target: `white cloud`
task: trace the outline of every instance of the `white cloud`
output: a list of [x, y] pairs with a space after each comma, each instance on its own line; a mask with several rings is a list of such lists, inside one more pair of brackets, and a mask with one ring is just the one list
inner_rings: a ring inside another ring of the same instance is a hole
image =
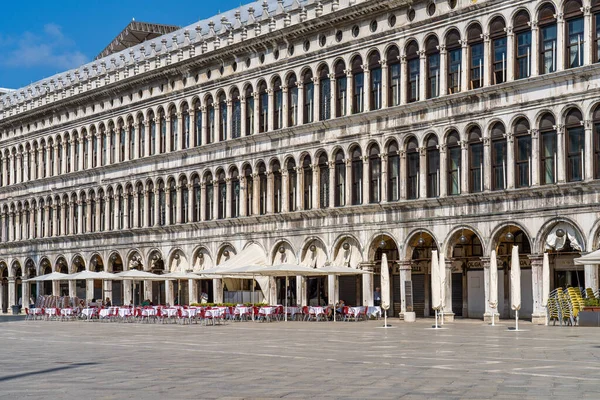
[[0, 54], [4, 54], [0, 62], [3, 66], [15, 68], [46, 67], [50, 67], [63, 70], [77, 67], [87, 62], [88, 57], [77, 49], [74, 41], [64, 35], [60, 26], [55, 24], [50, 23], [45, 25], [42, 33], [24, 32], [19, 38], [9, 37], [0, 37]]

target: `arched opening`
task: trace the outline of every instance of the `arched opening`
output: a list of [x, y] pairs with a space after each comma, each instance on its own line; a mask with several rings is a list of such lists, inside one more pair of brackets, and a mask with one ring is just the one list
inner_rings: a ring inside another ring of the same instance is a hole
[[231, 202], [231, 206], [230, 204], [231, 209], [230, 213], [232, 218], [238, 218], [240, 215], [240, 196], [241, 188], [240, 183], [239, 172], [237, 168], [233, 167], [230, 172], [231, 185], [232, 197]]
[[283, 185], [281, 168], [280, 164], [278, 160], [274, 160], [271, 165], [271, 169], [272, 175], [271, 174], [272, 184], [272, 189], [273, 213], [282, 213], [282, 193]]
[[352, 114], [360, 113], [364, 111], [364, 84], [365, 86], [364, 77], [363, 62], [362, 57], [357, 55], [353, 58], [351, 62], [352, 84], [352, 90], [353, 94], [352, 103]]
[[381, 202], [381, 185], [382, 187], [381, 176], [382, 173], [381, 168], [381, 156], [379, 146], [376, 144], [372, 144], [369, 149], [369, 160], [368, 158], [369, 166], [369, 203], [375, 204]]
[[334, 206], [337, 207], [346, 206], [346, 162], [343, 150], [339, 149], [335, 152], [334, 161], [334, 169], [335, 167], [334, 176], [334, 191], [335, 189], [334, 198]]
[[593, 115], [593, 124], [594, 128], [593, 135], [593, 147], [594, 151], [593, 155], [593, 159], [594, 179], [600, 179], [600, 106], [596, 106]]
[[593, 15], [592, 19], [593, 27], [593, 45], [592, 62], [596, 63], [600, 61], [600, 1], [596, 0], [591, 0], [591, 11]]
[[201, 102], [199, 99], [196, 99], [193, 104], [193, 111], [195, 118], [195, 122], [193, 127], [194, 131], [193, 142], [193, 147], [197, 147], [202, 145], [203, 137], [203, 121], [204, 121]]
[[273, 125], [271, 130], [277, 130], [282, 128], [283, 124], [283, 95], [282, 82], [280, 78], [276, 77], [273, 81], [273, 86], [272, 84], [274, 106], [273, 115]]
[[387, 185], [387, 201], [398, 201], [400, 198], [400, 156], [398, 143], [393, 139], [387, 146], [387, 176], [388, 180]]
[[568, 69], [583, 66], [584, 60], [584, 45], [586, 42], [584, 31], [584, 23], [583, 6], [581, 0], [565, 0], [563, 12], [564, 14], [566, 33], [565, 31], [565, 40], [566, 50], [565, 48], [566, 63], [565, 68]]
[[575, 182], [585, 180], [584, 162], [585, 144], [585, 130], [582, 124], [583, 120], [581, 112], [577, 109], [571, 109], [567, 114], [565, 118], [567, 160], [567, 182]]
[[[113, 305], [124, 305], [124, 300], [123, 281], [105, 281], [104, 286], [105, 284], [104, 296], [110, 298]], [[124, 271], [124, 266], [123, 261], [120, 255], [116, 253], [111, 254], [109, 258], [108, 267], [108, 272], [116, 273]]]
[[247, 86], [245, 92], [245, 104], [246, 118], [244, 122], [246, 130], [245, 128], [246, 135], [253, 135], [255, 132], [255, 103], [254, 94], [252, 86]]
[[205, 209], [204, 210], [205, 220], [212, 220], [214, 217], [214, 190], [213, 177], [211, 172], [207, 172], [204, 176], [204, 188], [205, 186], [204, 195], [204, 205]]
[[241, 137], [241, 130], [242, 126], [241, 113], [242, 107], [239, 90], [235, 87], [231, 93], [232, 115], [231, 122], [232, 120], [231, 133], [231, 138], [234, 139]]
[[497, 122], [492, 126], [490, 134], [491, 134], [492, 172], [492, 190], [505, 190], [507, 187], [507, 144], [505, 128], [501, 122]]
[[228, 139], [228, 133], [229, 129], [228, 122], [228, 111], [227, 98], [224, 92], [221, 92], [218, 96], [218, 113], [219, 111], [218, 125], [219, 141], [224, 141]]
[[177, 199], [178, 204], [181, 204], [179, 215], [179, 221], [184, 224], [189, 222], [189, 212], [190, 208], [189, 199], [189, 191], [187, 178], [183, 175], [179, 180], [179, 184], [181, 196], [181, 199]]
[[193, 205], [192, 203], [193, 210], [193, 214], [192, 221], [197, 222], [201, 221], [201, 211], [202, 213], [201, 204], [201, 190], [200, 177], [196, 174], [192, 175], [193, 193]]
[[[412, 299], [413, 302], [412, 307], [417, 317], [427, 317], [434, 314], [431, 305], [431, 271], [432, 251], [438, 249], [435, 239], [426, 231], [414, 232], [407, 243], [406, 250], [406, 256], [410, 263], [410, 270], [411, 268], [410, 278], [412, 285], [413, 294]], [[408, 311], [410, 303], [406, 306]]]
[[539, 57], [540, 71], [539, 70], [540, 75], [551, 73], [556, 71], [557, 59], [557, 29], [556, 12], [552, 2], [547, 2], [539, 8], [537, 19], [538, 19], [540, 51]]
[[319, 79], [319, 98], [320, 102], [319, 107], [319, 120], [327, 120], [331, 118], [331, 82], [329, 74], [329, 69], [327, 65], [323, 64], [319, 69], [318, 75]]
[[547, 113], [541, 117], [539, 128], [539, 136], [540, 144], [539, 148], [540, 154], [540, 184], [544, 185], [556, 183], [557, 169], [557, 140], [556, 125], [554, 117], [551, 114]]
[[288, 126], [296, 126], [298, 123], [298, 107], [299, 97], [298, 99], [299, 90], [296, 75], [293, 73], [288, 76], [286, 84], [287, 86], [287, 92], [288, 100], [287, 98], [288, 106]]
[[205, 119], [206, 138], [205, 142], [208, 144], [214, 143], [216, 134], [216, 119], [215, 106], [213, 98], [210, 94], [205, 99], [206, 118]]
[[157, 141], [156, 120], [155, 115], [153, 111], [148, 112], [148, 119], [150, 126], [150, 142], [149, 155], [151, 156], [157, 154]]
[[531, 185], [531, 166], [532, 144], [529, 121], [525, 118], [519, 118], [515, 123], [513, 128], [515, 147], [514, 145], [515, 155], [515, 183], [517, 188], [523, 187], [527, 187]]
[[426, 98], [434, 98], [439, 97], [440, 93], [439, 83], [440, 85], [440, 58], [439, 43], [438, 39], [435, 35], [431, 35], [427, 40], [425, 46], [427, 68], [426, 72], [427, 74], [426, 83], [427, 81], [426, 94]]
[[447, 153], [447, 172], [448, 176], [447, 183], [447, 191], [448, 195], [459, 195], [461, 192], [461, 177], [462, 155], [460, 136], [456, 130], [453, 129], [448, 132], [446, 137]]
[[484, 70], [485, 66], [483, 34], [481, 26], [477, 23], [473, 23], [468, 29], [467, 34], [468, 47], [470, 63], [469, 70], [469, 87], [471, 90], [483, 87]]
[[169, 222], [168, 220], [169, 225], [173, 225], [177, 223], [178, 208], [179, 210], [178, 203], [178, 195], [176, 187], [175, 180], [171, 178], [169, 181], [166, 196], [168, 199], [168, 203]]
[[225, 172], [224, 170], [219, 170], [216, 174], [217, 179], [218, 201], [218, 208], [217, 219], [226, 219], [227, 192], [227, 188]]
[[507, 78], [507, 44], [506, 25], [504, 20], [502, 17], [498, 16], [491, 21], [489, 26], [492, 49], [493, 62], [492, 66], [493, 84], [500, 84], [506, 82]]
[[137, 146], [138, 150], [137, 153], [139, 158], [145, 157], [147, 152], [146, 147], [146, 132], [147, 126], [142, 113], [138, 117], [138, 130], [137, 128], [138, 136]]
[[298, 210], [297, 203], [298, 179], [296, 163], [294, 159], [292, 158], [287, 160], [286, 166], [288, 178], [287, 182], [288, 188], [288, 210], [291, 212]]
[[267, 86], [266, 82], [262, 81], [258, 86], [259, 108], [259, 133], [266, 132], [268, 124], [267, 117], [268, 119], [268, 93]]
[[469, 184], [470, 192], [473, 193], [483, 192], [484, 188], [483, 175], [484, 177], [484, 165], [483, 160], [484, 152], [480, 127], [474, 126], [469, 129], [468, 134], [469, 160]]
[[303, 159], [302, 165], [303, 183], [303, 209], [309, 210], [313, 208], [312, 192], [313, 178], [313, 173], [311, 163], [311, 157], [307, 155]]
[[268, 189], [267, 188], [267, 170], [265, 165], [262, 161], [257, 167], [258, 177], [258, 183], [259, 205], [259, 214], [264, 216], [267, 212], [267, 199], [268, 201], [267, 193]]
[[380, 55], [378, 51], [372, 51], [368, 58], [368, 65], [370, 76], [370, 83], [369, 81], [370, 89], [370, 105], [369, 103], [370, 110], [376, 110], [381, 109], [382, 105], [382, 76], [381, 59]]
[[352, 184], [351, 199], [351, 205], [359, 205], [363, 203], [363, 184], [362, 180], [363, 176], [363, 165], [362, 152], [360, 146], [355, 146], [351, 151], [351, 180]]
[[406, 162], [407, 180], [406, 184], [407, 196], [408, 199], [417, 199], [420, 195], [420, 159], [419, 148], [417, 140], [414, 136], [408, 139], [406, 146]]
[[329, 195], [330, 191], [329, 172], [329, 161], [326, 153], [322, 151], [318, 158], [319, 189], [319, 208], [329, 208]]
[[347, 76], [345, 70], [347, 69], [343, 60], [338, 60], [335, 65], [334, 70], [335, 79], [336, 95], [336, 117], [341, 117], [347, 115]]
[[161, 107], [158, 113], [159, 122], [158, 120], [159, 126], [158, 125], [159, 133], [159, 150], [160, 154], [166, 153], [167, 149], [167, 123], [166, 119], [165, 112]]
[[314, 122], [314, 117], [315, 113], [314, 110], [315, 106], [314, 99], [315, 90], [312, 71], [310, 69], [306, 69], [302, 75], [302, 80], [304, 93], [303, 99], [304, 103], [303, 118], [304, 118], [303, 123], [310, 123]]
[[525, 10], [521, 10], [513, 17], [513, 30], [515, 37], [515, 79], [523, 79], [531, 76], [531, 51], [532, 39], [529, 13]]
[[[382, 255], [386, 254], [390, 277], [390, 287], [391, 303], [388, 312], [388, 316], [397, 316], [401, 311], [401, 299], [400, 278], [398, 268], [398, 264], [400, 261], [400, 253], [395, 241], [387, 234], [382, 233], [377, 235], [371, 244], [369, 252], [370, 260], [373, 264], [374, 273], [373, 278], [373, 289], [381, 288], [381, 271]], [[340, 284], [340, 298], [345, 300], [341, 291], [342, 287]], [[374, 302], [376, 306], [381, 305]], [[341, 277], [339, 282], [342, 283]]]
[[401, 74], [400, 53], [398, 47], [393, 45], [388, 48], [386, 55], [388, 66], [388, 94], [387, 92], [389, 106], [397, 106], [400, 104], [401, 82]]
[[462, 47], [460, 33], [455, 29], [451, 29], [446, 35], [445, 41], [446, 45], [447, 53], [448, 79], [447, 77], [448, 94], [453, 94], [461, 91], [461, 77], [463, 68], [462, 65]]
[[416, 41], [412, 40], [407, 45], [405, 50], [407, 66], [407, 102], [414, 102], [419, 100], [420, 90], [420, 67], [419, 48]]
[[253, 199], [254, 199], [254, 183], [252, 173], [252, 169], [250, 165], [246, 165], [243, 170], [245, 183], [243, 190], [245, 190], [246, 205], [245, 203], [246, 208], [247, 216], [254, 215], [255, 211]]
[[439, 197], [440, 193], [440, 157], [438, 141], [437, 137], [432, 133], [426, 140], [427, 186], [427, 198], [434, 198]]
[[181, 114], [182, 118], [182, 149], [188, 149], [190, 146], [190, 137], [191, 133], [190, 128], [190, 124], [191, 124], [189, 108], [187, 103], [183, 103], [182, 108]]
[[158, 189], [158, 226], [162, 226], [166, 225], [166, 195], [165, 184], [163, 180], [159, 179], [157, 183]]

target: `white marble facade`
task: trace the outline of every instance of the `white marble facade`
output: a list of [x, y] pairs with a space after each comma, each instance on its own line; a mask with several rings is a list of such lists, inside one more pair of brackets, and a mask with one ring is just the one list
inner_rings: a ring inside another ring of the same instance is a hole
[[[523, 274], [523, 314], [536, 320], [543, 316], [540, 290], [542, 253], [551, 252], [552, 286], [576, 285], [598, 288], [598, 267], [588, 265], [578, 273], [571, 259], [598, 247], [600, 156], [600, 66], [599, 62], [600, 1], [474, 1], [283, 0], [253, 3], [171, 34], [0, 96], [0, 269], [2, 306], [11, 305], [33, 293], [79, 293], [76, 285], [32, 288], [20, 279], [57, 270], [72, 273], [82, 269], [200, 270], [219, 264], [253, 244], [260, 246], [268, 263], [284, 260], [322, 266], [326, 263], [373, 270], [376, 275], [311, 283], [297, 279], [297, 303], [307, 304], [323, 284], [328, 297], [371, 305], [382, 250], [392, 262], [394, 316], [406, 312], [405, 281], [413, 282], [412, 307], [418, 316], [429, 316], [429, 259], [434, 248], [445, 253], [448, 278], [446, 314], [480, 318], [489, 313], [487, 275], [492, 248], [499, 253], [499, 313], [508, 318], [508, 255], [513, 244], [520, 245]], [[222, 300], [223, 282], [215, 280], [210, 288], [189, 283], [188, 300], [197, 301], [201, 291], [211, 291], [212, 300]], [[152, 297], [162, 290], [172, 301], [174, 288], [147, 284], [143, 296]], [[123, 299], [131, 298], [131, 290], [124, 288]]]

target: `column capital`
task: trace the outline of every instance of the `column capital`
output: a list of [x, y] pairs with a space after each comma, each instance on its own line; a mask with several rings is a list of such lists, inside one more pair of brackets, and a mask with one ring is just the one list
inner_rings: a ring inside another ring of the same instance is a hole
[[441, 153], [445, 153], [447, 149], [447, 144], [443, 143], [445, 144], [441, 144], [437, 146], [436, 146], [440, 153], [441, 155]]
[[438, 45], [437, 48], [440, 52], [441, 54], [445, 54], [446, 52], [446, 45], [440, 44], [442, 45]]
[[425, 147], [419, 147], [418, 150], [420, 156], [426, 156], [427, 152], [427, 148]]
[[381, 59], [379, 62], [379, 63], [382, 67], [383, 68], [387, 67], [387, 59]]
[[489, 269], [490, 267], [490, 257], [481, 257], [481, 262], [484, 269]]
[[533, 137], [531, 138], [537, 138], [539, 134], [539, 129], [533, 129], [529, 130], [529, 134]]
[[556, 131], [558, 135], [562, 135], [564, 132], [564, 125], [556, 125], [552, 127], [556, 130]]
[[485, 41], [483, 42], [488, 42], [490, 41], [490, 37], [489, 33], [484, 33], [479, 36]]
[[514, 141], [514, 134], [512, 132], [508, 132], [508, 133], [503, 134], [503, 136], [507, 141], [509, 143], [513, 143]]
[[512, 26], [508, 26], [504, 28], [504, 30], [507, 35], [508, 36], [512, 36], [513, 34], [513, 28]]
[[584, 6], [579, 9], [583, 12], [583, 14], [586, 16], [590, 16], [591, 14], [591, 7], [589, 6]]
[[592, 129], [593, 125], [593, 121], [588, 119], [587, 120], [583, 120], [581, 121], [581, 125], [587, 130]]
[[556, 13], [558, 14], [554, 14], [554, 16], [557, 20], [557, 22], [563, 23], [564, 21], [564, 14], [562, 13]]
[[401, 260], [399, 261], [398, 262], [399, 270], [410, 271], [412, 267], [412, 261], [410, 260]]

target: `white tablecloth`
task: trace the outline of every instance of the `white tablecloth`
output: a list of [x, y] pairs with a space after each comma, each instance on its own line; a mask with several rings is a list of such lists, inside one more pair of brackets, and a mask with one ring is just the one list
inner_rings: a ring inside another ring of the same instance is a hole
[[259, 315], [262, 315], [269, 316], [275, 313], [276, 307], [261, 307], [259, 310]]
[[175, 308], [163, 308], [162, 311], [162, 315], [165, 317], [173, 317], [177, 316], [177, 311], [179, 311]]
[[56, 308], [46, 308], [45, 311], [46, 315], [51, 316], [55, 316], [56, 314]]
[[142, 312], [142, 316], [144, 316], [151, 317], [156, 316], [157, 312], [155, 309], [151, 308], [149, 309], [143, 309]]
[[364, 312], [365, 307], [361, 306], [356, 306], [358, 307], [349, 307], [349, 310], [354, 317], [356, 317], [363, 312]]
[[81, 314], [87, 317], [88, 319], [91, 318], [94, 313], [95, 309], [91, 308], [84, 308], [81, 312]]
[[287, 313], [293, 317], [296, 314], [300, 313], [301, 311], [300, 307], [292, 306], [288, 306], [287, 309]]
[[225, 312], [224, 309], [211, 309], [205, 311], [205, 316], [214, 318], [222, 316]]
[[31, 308], [30, 311], [31, 314], [34, 315], [42, 315], [42, 308]]
[[380, 306], [369, 306], [367, 312], [368, 316], [371, 317], [381, 318], [382, 314], [382, 310]]
[[111, 310], [109, 309], [101, 309], [99, 312], [99, 317], [104, 318], [108, 317], [110, 314]]
[[325, 308], [320, 306], [313, 306], [309, 308], [309, 313], [311, 313], [317, 315], [325, 315]]
[[198, 309], [194, 308], [190, 308], [188, 309], [183, 309], [182, 312], [182, 317], [190, 318], [194, 318], [197, 315]]
[[73, 314], [73, 309], [69, 308], [64, 308], [66, 309], [61, 309], [61, 315], [64, 316], [72, 316]]
[[123, 318], [127, 317], [132, 315], [132, 313], [131, 309], [127, 308], [120, 308], [118, 312], [120, 317]]

